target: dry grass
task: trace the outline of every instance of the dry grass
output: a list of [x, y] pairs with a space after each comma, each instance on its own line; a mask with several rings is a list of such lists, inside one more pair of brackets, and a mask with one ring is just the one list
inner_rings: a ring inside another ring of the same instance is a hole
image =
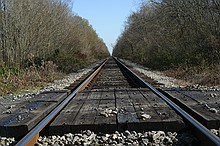
[[64, 75], [64, 74], [57, 71], [56, 69], [56, 65], [55, 65], [51, 62], [46, 62], [42, 67], [38, 68], [34, 66], [32, 66], [28, 68], [19, 70], [19, 73], [14, 73], [13, 71], [9, 70], [5, 73], [1, 75], [0, 80], [0, 95], [4, 95], [14, 93], [19, 92], [23, 90], [33, 90], [35, 89], [44, 87], [47, 83], [54, 81], [54, 80], [62, 78]]
[[197, 84], [207, 86], [216, 86], [220, 85], [220, 65], [216, 65], [215, 67], [200, 67], [180, 68], [171, 69], [164, 71], [164, 74], [168, 76], [174, 77], [175, 78], [184, 80], [193, 84]]

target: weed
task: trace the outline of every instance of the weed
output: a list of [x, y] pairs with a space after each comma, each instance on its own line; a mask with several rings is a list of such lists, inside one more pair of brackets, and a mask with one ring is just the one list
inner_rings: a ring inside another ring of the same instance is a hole
[[22, 90], [34, 89], [43, 87], [44, 86], [48, 83], [53, 81], [54, 80], [62, 78], [65, 75], [62, 73], [57, 71], [57, 67], [53, 62], [49, 62], [49, 61], [43, 63], [40, 68], [35, 66], [34, 65], [24, 69], [14, 68], [5, 67], [0, 69], [0, 95], [3, 95], [21, 91]]
[[171, 69], [164, 71], [165, 74], [172, 77], [179, 79], [181, 79], [185, 80], [194, 84], [198, 84], [208, 86], [215, 86], [220, 85], [220, 65], [216, 65], [214, 66], [206, 67], [202, 66], [186, 67], [182, 67]]

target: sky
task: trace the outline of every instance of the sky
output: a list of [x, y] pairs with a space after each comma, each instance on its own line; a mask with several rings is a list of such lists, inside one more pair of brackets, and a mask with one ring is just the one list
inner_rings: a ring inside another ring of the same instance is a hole
[[112, 48], [115, 44], [117, 39], [123, 31], [125, 22], [126, 22], [127, 18], [132, 12], [137, 10], [139, 6], [141, 0], [74, 0], [73, 7], [72, 5], [73, 12], [82, 17], [88, 20], [90, 24], [97, 33], [99, 37], [103, 39], [105, 43], [108, 48], [110, 53], [112, 52]]

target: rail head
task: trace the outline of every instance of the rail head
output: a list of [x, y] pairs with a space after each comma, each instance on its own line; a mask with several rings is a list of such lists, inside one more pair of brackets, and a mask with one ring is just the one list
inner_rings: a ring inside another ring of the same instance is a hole
[[220, 138], [219, 138], [208, 130], [208, 129], [191, 116], [183, 110], [177, 105], [174, 103], [164, 95], [155, 88], [148, 83], [140, 77], [137, 75], [132, 71], [123, 63], [117, 58], [114, 57], [115, 60], [119, 63], [131, 74], [137, 79], [142, 82], [142, 83], [146, 85], [146, 87], [150, 89], [153, 92], [159, 97], [162, 99], [170, 106], [174, 109], [180, 114], [195, 127], [205, 136], [207, 137], [210, 143], [215, 145], [220, 146]]
[[30, 146], [35, 144], [36, 143], [39, 136], [40, 131], [58, 114], [69, 102], [69, 101], [73, 99], [76, 94], [84, 89], [88, 84], [100, 71], [107, 61], [109, 59], [106, 59], [87, 79], [82, 83], [65, 99], [57, 106], [56, 106], [54, 110], [49, 113], [46, 117], [23, 137], [16, 145], [17, 146]]

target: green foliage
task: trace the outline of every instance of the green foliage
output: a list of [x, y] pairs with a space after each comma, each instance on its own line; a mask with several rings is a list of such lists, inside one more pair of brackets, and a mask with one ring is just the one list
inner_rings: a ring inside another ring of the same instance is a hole
[[41, 88], [47, 84], [45, 83], [48, 83], [53, 81], [56, 79], [61, 79], [64, 74], [57, 72], [57, 67], [52, 61], [48, 61], [46, 62], [42, 62], [42, 66], [41, 67], [31, 66], [27, 68], [7, 68], [5, 67], [0, 69], [1, 73], [0, 80], [0, 96], [3, 95], [11, 93], [19, 92], [23, 90], [32, 90], [37, 88]]
[[5, 67], [0, 67], [0, 76], [3, 77], [9, 75], [19, 75], [20, 73], [20, 69], [17, 67], [11, 67], [3, 66]]
[[[70, 73], [71, 72], [75, 71], [84, 67], [86, 66], [84, 65], [88, 65], [87, 64], [86, 60], [83, 59], [87, 58], [86, 55], [75, 52], [74, 54], [67, 54], [64, 52], [60, 52], [57, 56], [52, 59], [54, 63], [58, 66], [58, 69], [64, 72]], [[76, 57], [73, 57], [74, 56]]]

